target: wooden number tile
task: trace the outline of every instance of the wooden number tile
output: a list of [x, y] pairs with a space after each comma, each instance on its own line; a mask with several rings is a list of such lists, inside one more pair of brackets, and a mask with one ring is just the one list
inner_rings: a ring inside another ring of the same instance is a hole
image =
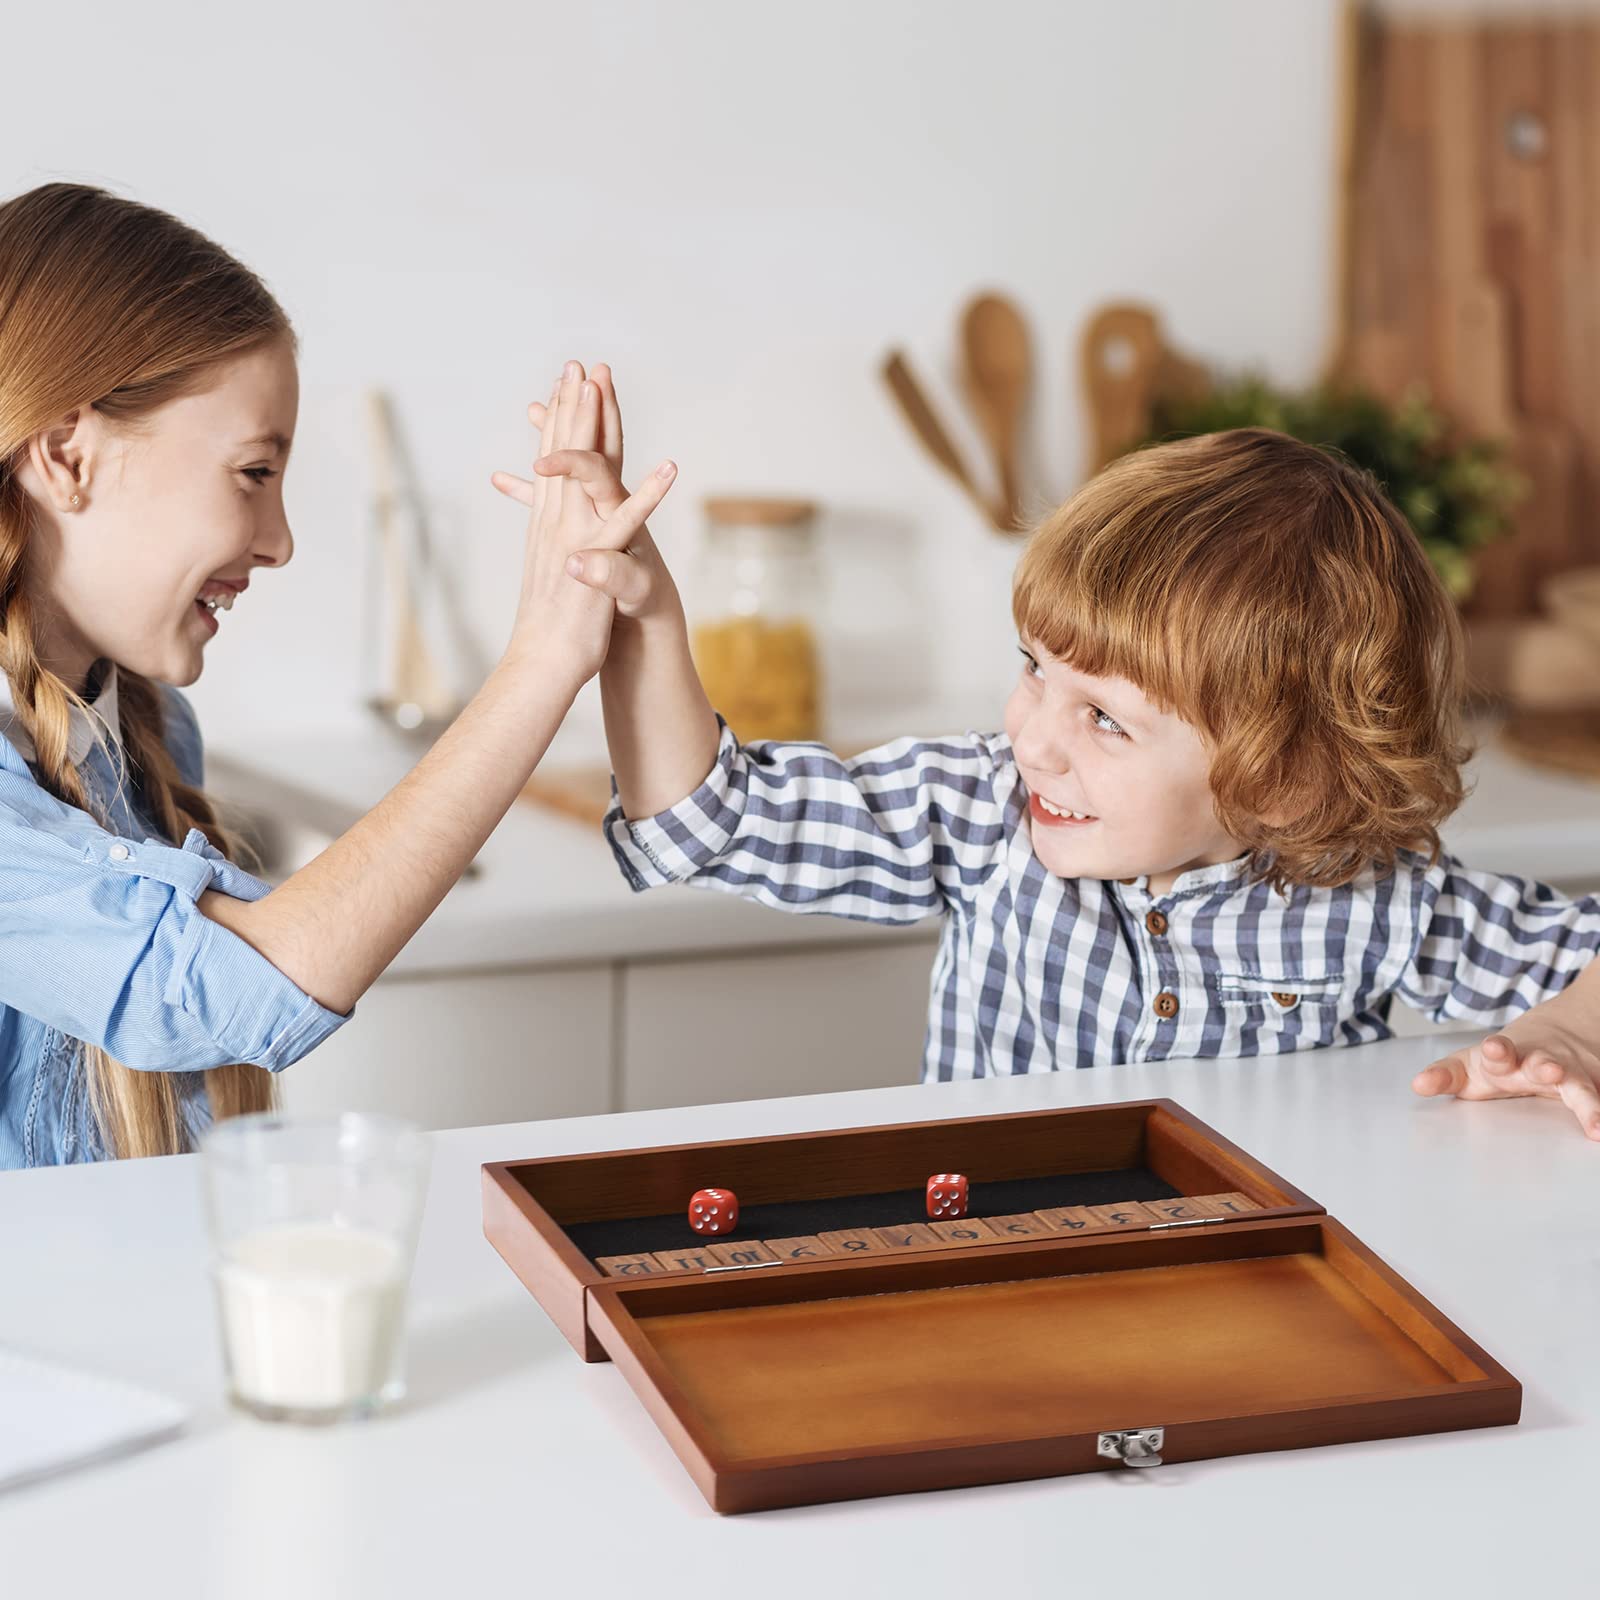
[[1231, 1192], [1191, 1198], [1191, 1204], [1203, 1208], [1199, 1214], [1210, 1216], [1222, 1214], [1240, 1214], [1262, 1209], [1258, 1204], [1242, 1193]]
[[891, 1248], [870, 1229], [847, 1229], [820, 1233], [817, 1238], [836, 1255], [853, 1256], [874, 1253], [887, 1253]]
[[762, 1241], [767, 1249], [783, 1260], [797, 1260], [801, 1261], [825, 1259], [835, 1253], [814, 1236], [796, 1236]]
[[998, 1236], [991, 1220], [971, 1218], [960, 1218], [933, 1222], [928, 1225], [936, 1243], [947, 1248], [964, 1247], [985, 1243], [993, 1243]]
[[1046, 1235], [1055, 1230], [1039, 1216], [1033, 1213], [1020, 1213], [983, 1219], [984, 1223], [1000, 1238], [1030, 1237]]
[[914, 1222], [890, 1227], [881, 1227], [870, 1230], [891, 1250], [896, 1251], [931, 1249], [939, 1247], [939, 1238], [928, 1224]]
[[595, 1259], [595, 1264], [609, 1276], [633, 1276], [655, 1274], [662, 1274], [665, 1270], [652, 1254], [634, 1254]]
[[719, 1264], [711, 1254], [708, 1246], [677, 1251], [655, 1252], [655, 1259], [667, 1273], [698, 1272]]
[[1143, 1203], [1151, 1210], [1159, 1214], [1162, 1220], [1171, 1222], [1199, 1220], [1209, 1215], [1192, 1196], [1169, 1199], [1156, 1200]]
[[1032, 1213], [1050, 1231], [1066, 1231], [1072, 1233], [1081, 1233], [1107, 1231], [1107, 1225], [1092, 1214], [1089, 1207], [1064, 1207], [1048, 1208]]
[[1107, 1229], [1121, 1231], [1147, 1228], [1155, 1223], [1167, 1220], [1147, 1206], [1137, 1201], [1087, 1207], [1088, 1211], [1103, 1222]]
[[729, 1266], [745, 1266], [777, 1261], [781, 1258], [762, 1241], [712, 1243], [706, 1247], [707, 1253], [711, 1255], [717, 1264]]

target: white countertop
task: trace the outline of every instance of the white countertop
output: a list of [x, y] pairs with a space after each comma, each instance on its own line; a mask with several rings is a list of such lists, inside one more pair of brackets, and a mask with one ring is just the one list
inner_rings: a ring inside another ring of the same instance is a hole
[[[0, 1588], [17, 1596], [320, 1597], [473, 1595], [1052, 1596], [1140, 1591], [1223, 1597], [1428, 1594], [1563, 1597], [1596, 1593], [1591, 1530], [1600, 1429], [1600, 1155], [1548, 1101], [1473, 1106], [1413, 1099], [1406, 1084], [1440, 1041], [1399, 1040], [1295, 1058], [1147, 1065], [957, 1085], [933, 1085], [441, 1133], [415, 1277], [410, 1401], [381, 1421], [323, 1432], [260, 1424], [223, 1406], [194, 1157], [0, 1174], [0, 1340], [181, 1396], [199, 1413], [186, 1437], [138, 1456], [0, 1497]], [[489, 1160], [1158, 1096], [1172, 1096], [1324, 1205], [1524, 1383], [1520, 1426], [721, 1518], [712, 1514], [614, 1367], [582, 1364], [480, 1234], [479, 1163]]]
[[[660, 958], [717, 951], [858, 943], [889, 938], [933, 938], [937, 923], [895, 930], [823, 916], [775, 912], [726, 894], [676, 888], [636, 895], [625, 883], [599, 830], [525, 801], [516, 804], [477, 858], [482, 872], [458, 885], [390, 969], [397, 974]], [[1572, 892], [1600, 887], [1600, 782], [1532, 768], [1488, 744], [1468, 771], [1475, 790], [1445, 830], [1446, 845], [1470, 865], [1534, 877]], [[376, 802], [418, 758], [418, 748], [375, 730], [358, 738], [276, 743], [247, 751], [214, 750], [224, 761], [251, 765], [273, 783], [290, 783], [326, 795], [354, 817]]]

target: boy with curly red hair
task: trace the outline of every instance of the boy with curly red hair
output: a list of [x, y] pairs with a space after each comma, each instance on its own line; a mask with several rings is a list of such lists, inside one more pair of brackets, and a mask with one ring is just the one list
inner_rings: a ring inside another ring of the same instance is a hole
[[[1536, 883], [1467, 868], [1441, 851], [1438, 828], [1462, 800], [1462, 646], [1457, 614], [1408, 525], [1370, 477], [1339, 457], [1269, 430], [1243, 429], [1163, 445], [1117, 460], [1036, 530], [1017, 570], [1012, 601], [1024, 663], [998, 732], [898, 741], [846, 762], [818, 744], [742, 743], [711, 709], [694, 671], [678, 593], [647, 534], [625, 552], [584, 552], [567, 570], [619, 606], [602, 683], [617, 795], [606, 825], [619, 864], [636, 889], [676, 881], [737, 893], [778, 908], [898, 923], [940, 915], [945, 928], [933, 975], [923, 1076], [947, 1079], [1179, 1058], [1273, 1054], [1386, 1038], [1396, 997], [1435, 1019], [1506, 1030], [1418, 1075], [1419, 1093], [1556, 1096], [1600, 1139], [1588, 987], [1562, 994], [1600, 945], [1600, 899], [1569, 900]], [[621, 496], [614, 458], [547, 457], [539, 472], [576, 476], [604, 506]]]

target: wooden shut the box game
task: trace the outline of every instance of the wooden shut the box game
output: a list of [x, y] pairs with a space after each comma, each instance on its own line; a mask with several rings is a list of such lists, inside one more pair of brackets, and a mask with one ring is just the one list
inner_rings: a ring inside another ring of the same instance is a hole
[[[1310, 1198], [1169, 1100], [1151, 1101], [490, 1164], [483, 1167], [484, 1233], [583, 1358], [616, 1362], [714, 1510], [730, 1512], [1516, 1422], [1520, 1384]], [[713, 1238], [690, 1227], [689, 1199], [709, 1187], [738, 1197], [736, 1225]], [[926, 1190], [933, 1175], [961, 1175], [969, 1184], [964, 1215], [933, 1220]]]

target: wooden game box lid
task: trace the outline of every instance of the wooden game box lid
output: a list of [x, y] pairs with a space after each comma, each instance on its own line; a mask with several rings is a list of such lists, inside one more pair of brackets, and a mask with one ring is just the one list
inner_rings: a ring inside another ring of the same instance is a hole
[[[485, 1233], [585, 1360], [614, 1360], [715, 1510], [732, 1511], [1516, 1421], [1521, 1406], [1518, 1382], [1301, 1192], [1171, 1101], [1151, 1101], [491, 1164], [483, 1168]], [[714, 1243], [690, 1233], [682, 1208], [697, 1187], [732, 1188], [741, 1201], [737, 1231]], [[932, 1172], [963, 1172], [972, 1178], [972, 1214], [958, 1225], [921, 1216], [922, 1186]]]

